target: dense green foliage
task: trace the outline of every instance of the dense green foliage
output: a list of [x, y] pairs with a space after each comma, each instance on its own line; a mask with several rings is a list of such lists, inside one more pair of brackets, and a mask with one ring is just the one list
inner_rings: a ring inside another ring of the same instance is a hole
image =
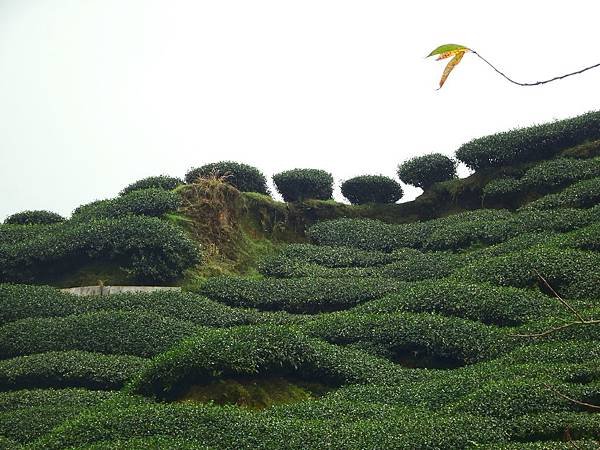
[[51, 224], [62, 222], [65, 218], [54, 212], [43, 210], [29, 210], [13, 214], [6, 218], [4, 224], [17, 225]]
[[145, 366], [146, 360], [135, 356], [115, 355], [108, 355], [78, 351], [67, 351], [65, 352], [55, 352], [41, 353], [13, 358], [0, 361], [0, 384], [3, 390], [10, 389], [57, 387], [85, 387], [91, 389], [117, 389], [122, 386]]
[[4, 236], [0, 228], [0, 280], [6, 281], [39, 283], [51, 279], [58, 274], [64, 273], [95, 261], [109, 261], [119, 266], [137, 280], [158, 282], [171, 280], [180, 277], [184, 270], [199, 262], [199, 251], [194, 243], [179, 229], [159, 219], [140, 216], [130, 216], [122, 218], [73, 222], [69, 221], [62, 224], [34, 227], [32, 231], [24, 230], [21, 239], [15, 239], [18, 233], [13, 229]]
[[27, 318], [60, 317], [102, 311], [119, 311], [140, 314], [147, 313], [207, 326], [223, 327], [253, 323], [262, 319], [255, 311], [232, 308], [191, 293], [164, 291], [149, 293], [125, 293], [106, 296], [89, 296], [83, 297], [70, 295], [48, 286], [36, 286], [0, 284], [0, 324]]
[[192, 169], [185, 174], [185, 182], [192, 183], [201, 177], [205, 178], [210, 177], [224, 178], [224, 180], [242, 192], [255, 192], [263, 194], [268, 194], [267, 180], [260, 170], [255, 167], [246, 164], [229, 161], [222, 161], [220, 162], [207, 164], [197, 168]]
[[474, 170], [478, 170], [490, 167], [504, 166], [549, 158], [563, 149], [582, 143], [587, 140], [595, 140], [600, 138], [600, 112], [591, 112], [577, 117], [545, 124], [499, 133], [475, 139], [461, 146], [456, 153], [456, 158]]
[[[376, 379], [384, 379], [393, 375], [398, 369], [386, 360], [373, 357], [360, 351], [348, 350], [326, 344], [297, 332], [270, 325], [240, 327], [223, 330], [206, 329], [167, 352], [155, 357], [132, 386], [133, 391], [162, 397], [171, 395], [174, 390], [192, 382], [197, 383], [207, 382], [215, 377], [252, 376], [269, 374], [286, 375], [294, 374], [307, 380], [318, 380], [336, 385], [341, 383], [370, 381]], [[223, 352], [222, 348], [227, 348], [228, 352]]]
[[401, 185], [394, 180], [388, 177], [380, 175], [364, 175], [349, 179], [343, 182], [341, 186], [341, 193], [353, 204], [382, 203], [395, 203], [402, 197], [403, 193]]
[[444, 155], [439, 153], [435, 153], [412, 158], [402, 163], [398, 168], [398, 175], [401, 181], [405, 183], [426, 189], [435, 183], [450, 180], [456, 178], [456, 162]]
[[318, 245], [341, 246], [353, 247], [364, 250], [389, 252], [404, 247], [418, 248], [428, 250], [459, 250], [477, 244], [489, 245], [500, 243], [524, 233], [549, 231], [566, 232], [600, 220], [600, 206], [589, 209], [572, 210], [567, 208], [547, 211], [528, 209], [523, 210], [516, 214], [512, 214], [504, 210], [481, 210], [466, 212], [435, 220], [396, 225], [368, 219], [341, 219], [317, 223], [309, 229], [308, 234], [312, 241]]
[[278, 191], [286, 202], [293, 202], [311, 199], [323, 200], [327, 200], [331, 199], [333, 191], [333, 178], [331, 174], [323, 170], [315, 169], [292, 169], [273, 175], [273, 181]]
[[557, 302], [539, 293], [528, 290], [493, 286], [486, 284], [471, 284], [446, 280], [428, 281], [408, 284], [396, 293], [374, 301], [368, 302], [356, 308], [355, 311], [363, 313], [391, 313], [401, 311], [424, 312], [432, 312], [474, 320], [489, 324], [506, 325], [512, 325], [526, 322], [558, 310]]
[[125, 195], [136, 190], [143, 190], [153, 188], [167, 190], [167, 191], [175, 189], [179, 185], [183, 184], [183, 180], [179, 178], [165, 175], [161, 175], [157, 176], [151, 176], [141, 179], [126, 186], [120, 193], [120, 195]]
[[197, 327], [192, 323], [149, 313], [113, 311], [102, 311], [90, 313], [60, 317], [29, 318], [16, 321], [0, 326], [0, 357], [9, 357], [53, 351], [79, 350], [99, 353], [133, 355], [143, 357], [151, 356], [166, 350], [184, 337], [194, 333]]
[[96, 201], [76, 208], [72, 215], [73, 220], [83, 220], [116, 218], [128, 215], [139, 215], [159, 217], [166, 213], [176, 211], [180, 204], [180, 198], [178, 194], [158, 188], [150, 188], [146, 189], [134, 190], [114, 199]]
[[374, 299], [398, 288], [399, 284], [390, 279], [385, 282], [381, 280], [359, 279], [319, 279], [309, 278], [287, 279], [252, 279], [228, 277], [215, 277], [207, 280], [201, 288], [201, 293], [211, 298], [233, 306], [251, 307], [263, 310], [284, 310], [296, 313], [313, 313], [327, 311], [333, 311], [350, 307], [367, 300]]
[[600, 203], [600, 177], [587, 180], [581, 181], [570, 186], [559, 193], [548, 195], [527, 205], [525, 208], [546, 210], [560, 208], [588, 208], [596, 205]]

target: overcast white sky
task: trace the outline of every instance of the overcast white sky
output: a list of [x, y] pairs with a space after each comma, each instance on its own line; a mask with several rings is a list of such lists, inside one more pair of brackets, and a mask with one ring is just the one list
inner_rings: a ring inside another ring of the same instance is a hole
[[[337, 182], [355, 175], [377, 172], [394, 177], [397, 164], [413, 156], [436, 151], [451, 155], [462, 143], [485, 134], [600, 109], [600, 70], [541, 87], [523, 88], [508, 84], [472, 55], [467, 55], [440, 92], [435, 90], [445, 63], [423, 57], [442, 43], [459, 43], [475, 49], [516, 79], [524, 82], [544, 79], [600, 62], [598, 43], [599, 2], [586, 0], [556, 1], [418, 1], [414, 2], [366, 0], [241, 1], [159, 0], [0, 0], [0, 218], [24, 209], [49, 209], [67, 215], [79, 204], [113, 196], [125, 185], [142, 177], [164, 173], [181, 177], [190, 167], [227, 158], [259, 166], [268, 177], [281, 170], [302, 167], [322, 168], [332, 172]], [[408, 199], [419, 191], [407, 189]]]

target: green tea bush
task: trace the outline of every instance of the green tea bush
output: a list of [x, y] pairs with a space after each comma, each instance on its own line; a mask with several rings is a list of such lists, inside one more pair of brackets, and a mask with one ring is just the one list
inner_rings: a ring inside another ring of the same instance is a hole
[[230, 277], [214, 277], [208, 279], [200, 288], [201, 293], [212, 299], [234, 306], [250, 307], [262, 310], [283, 310], [295, 313], [311, 313], [330, 311], [349, 308], [365, 301], [380, 297], [399, 288], [401, 284], [393, 280], [361, 279], [319, 279], [311, 278], [289, 279], [254, 279]]
[[543, 440], [560, 440], [564, 438], [567, 429], [572, 439], [576, 441], [580, 439], [597, 439], [600, 426], [600, 414], [579, 413], [566, 411], [564, 412], [544, 412], [537, 414], [529, 414], [513, 418], [507, 425], [510, 433], [510, 437], [516, 441]]
[[19, 444], [25, 444], [42, 436], [66, 420], [75, 416], [82, 411], [75, 408], [58, 406], [53, 408], [46, 408], [42, 407], [34, 408], [21, 409], [5, 412], [0, 412], [0, 433], [3, 437], [11, 439], [14, 444], [7, 449], [21, 448]]
[[308, 381], [317, 380], [333, 385], [356, 382], [365, 382], [392, 374], [398, 371], [395, 365], [385, 360], [371, 356], [362, 352], [333, 346], [286, 328], [268, 325], [236, 327], [224, 330], [206, 329], [176, 346], [172, 349], [154, 358], [150, 364], [133, 383], [131, 388], [134, 392], [162, 397], [168, 397], [192, 383], [208, 382], [216, 377], [228, 377], [278, 375], [295, 375]]
[[83, 220], [117, 218], [128, 215], [140, 215], [158, 217], [170, 212], [176, 211], [180, 205], [181, 201], [179, 194], [158, 188], [147, 188], [149, 189], [134, 190], [114, 199], [96, 201], [76, 208], [72, 216], [72, 220]]
[[401, 234], [397, 232], [397, 225], [393, 225], [371, 219], [350, 219], [344, 218], [328, 221], [318, 222], [309, 228], [308, 235], [312, 242], [318, 245], [328, 246], [351, 247], [364, 250], [389, 252], [400, 247], [406, 246], [406, 241]]
[[558, 245], [563, 245], [584, 250], [596, 251], [596, 252], [600, 251], [600, 222], [599, 222], [571, 232], [570, 233], [556, 236], [554, 242]]
[[525, 188], [525, 184], [521, 180], [512, 178], [497, 178], [499, 179], [494, 179], [485, 185], [482, 191], [484, 199], [499, 199], [504, 198], [518, 194]]
[[440, 153], [434, 153], [426, 155], [412, 158], [399, 165], [397, 173], [401, 181], [407, 184], [426, 189], [435, 183], [450, 180], [456, 178], [456, 162], [452, 159]]
[[0, 392], [0, 411], [2, 412], [17, 409], [43, 407], [67, 407], [80, 409], [96, 405], [114, 397], [116, 393], [105, 391], [99, 391], [77, 388], [72, 388], [58, 389], [51, 388], [47, 389], [26, 389], [7, 392]]
[[293, 202], [302, 201], [310, 199], [324, 200], [328, 200], [332, 198], [333, 188], [333, 178], [331, 174], [323, 170], [315, 169], [293, 169], [273, 175], [273, 179], [278, 191], [282, 196], [285, 202]]
[[600, 204], [600, 177], [581, 181], [570, 186], [558, 193], [547, 195], [526, 205], [525, 208], [532, 209], [539, 209], [574, 208], [589, 208]]
[[422, 312], [430, 312], [480, 321], [487, 324], [506, 325], [520, 324], [549, 314], [559, 308], [556, 301], [534, 291], [505, 287], [499, 287], [487, 284], [474, 284], [458, 282], [447, 280], [438, 280], [413, 283], [408, 283], [397, 292], [381, 299], [372, 300], [357, 307], [352, 311], [363, 313], [392, 313], [401, 311]]
[[[491, 358], [509, 349], [509, 343], [501, 330], [496, 327], [454, 317], [449, 317], [428, 313], [419, 313], [401, 312], [390, 314], [362, 314], [350, 311], [318, 316], [301, 327], [304, 332], [332, 343], [345, 345], [356, 342], [373, 342], [384, 345], [395, 354], [398, 361], [411, 365], [413, 359], [424, 359], [423, 365], [436, 364], [435, 359], [444, 364], [469, 364]], [[433, 362], [427, 359], [433, 358]]]
[[600, 156], [600, 140], [595, 140], [593, 141], [589, 141], [579, 145], [567, 149], [561, 152], [561, 156], [569, 158], [582, 159], [588, 159]]
[[[566, 401], [551, 391], [541, 382], [528, 380], [511, 380], [487, 382], [453, 404], [450, 409], [452, 411], [477, 415], [488, 415], [504, 419], [509, 419], [527, 414], [546, 413], [550, 412], [571, 411], [581, 409], [572, 403]], [[586, 388], [579, 385], [571, 385], [561, 384], [554, 387], [560, 391], [570, 393], [572, 397], [581, 400]]]
[[[464, 415], [418, 414], [399, 413], [382, 420], [367, 420], [353, 421], [333, 418], [326, 421], [292, 419], [248, 413], [238, 408], [227, 408], [205, 405], [192, 406], [172, 404], [149, 404], [142, 406], [109, 410], [100, 409], [91, 414], [85, 414], [72, 419], [37, 442], [35, 447], [49, 450], [75, 447], [98, 442], [98, 446], [81, 448], [132, 448], [117, 446], [124, 442], [143, 442], [156, 440], [170, 444], [184, 442], [184, 447], [167, 447], [172, 448], [199, 448], [186, 446], [189, 439], [213, 449], [254, 448], [272, 449], [281, 448], [283, 442], [286, 449], [304, 449], [341, 448], [352, 450], [371, 448], [410, 448], [415, 450], [464, 448], [465, 442], [474, 448], [483, 444], [500, 443], [506, 442], [506, 433], [493, 418]], [[116, 440], [117, 447], [112, 446]]]
[[525, 208], [514, 214], [504, 210], [484, 210], [470, 211], [434, 220], [396, 225], [368, 219], [340, 219], [316, 223], [308, 231], [308, 235], [313, 243], [320, 245], [353, 247], [364, 250], [389, 252], [404, 247], [420, 248], [429, 251], [459, 250], [476, 245], [490, 245], [502, 243], [525, 233], [554, 232], [565, 232], [583, 227], [600, 219], [600, 207], [596, 206], [587, 210], [562, 208], [557, 210], [537, 210]]
[[152, 176], [141, 179], [125, 187], [119, 194], [122, 196], [136, 190], [143, 190], [152, 188], [165, 190], [169, 191], [184, 183], [180, 178], [164, 175], [160, 175], [158, 176]]
[[600, 176], [600, 158], [596, 158], [588, 160], [580, 160], [564, 158], [558, 158], [542, 162], [527, 170], [521, 180], [524, 185], [530, 188], [536, 188], [540, 190], [550, 190], [563, 187], [576, 181], [598, 177]]
[[147, 360], [135, 356], [109, 355], [79, 351], [41, 353], [9, 359], [0, 361], [0, 384], [1, 390], [10, 390], [26, 388], [69, 387], [84, 387], [90, 389], [118, 389], [122, 386], [145, 366]]
[[527, 250], [511, 253], [501, 256], [478, 260], [467, 266], [458, 270], [453, 274], [453, 278], [462, 281], [469, 281], [478, 283], [487, 282], [502, 286], [525, 287], [532, 287], [540, 284], [536, 271], [546, 278], [551, 285], [560, 293], [568, 298], [596, 298], [600, 296], [600, 286], [597, 282], [600, 278], [600, 254], [593, 252], [542, 246]]
[[13, 214], [5, 219], [4, 223], [10, 225], [32, 225], [41, 224], [43, 225], [57, 223], [65, 221], [65, 218], [54, 212], [43, 210], [29, 210]]
[[225, 181], [233, 186], [240, 191], [245, 192], [255, 192], [267, 195], [269, 194], [266, 179], [260, 170], [255, 167], [246, 164], [230, 161], [222, 161], [220, 162], [207, 164], [197, 168], [192, 169], [185, 174], [185, 181], [188, 183], [193, 183], [199, 178], [204, 178], [214, 176], [219, 178], [224, 177]]
[[172, 280], [181, 276], [185, 270], [199, 262], [200, 256], [196, 244], [181, 230], [159, 219], [139, 216], [130, 216], [116, 219], [71, 222], [49, 227], [37, 227], [34, 234], [17, 241], [0, 243], [0, 279], [6, 282], [42, 282], [59, 274], [64, 273], [95, 261], [109, 261], [118, 265], [130, 274], [134, 280], [159, 282]]
[[364, 175], [349, 179], [343, 182], [341, 186], [341, 193], [353, 204], [382, 203], [395, 203], [402, 197], [403, 193], [401, 185], [394, 180], [388, 177], [380, 175]]
[[198, 325], [224, 327], [253, 323], [262, 319], [256, 311], [233, 308], [197, 295], [187, 292], [163, 291], [148, 293], [125, 293], [106, 296], [77, 296], [64, 293], [52, 287], [41, 286], [0, 284], [0, 324], [21, 319], [37, 317], [62, 317], [70, 315], [101, 311], [123, 311], [155, 314], [174, 319], [192, 322]]
[[382, 265], [390, 263], [397, 259], [393, 254], [374, 251], [365, 251], [347, 247], [318, 246], [307, 244], [290, 244], [283, 247], [277, 254], [268, 256], [262, 259], [259, 263], [259, 271], [265, 275], [272, 276], [284, 276], [289, 272], [289, 268], [293, 267], [298, 264], [316, 264], [327, 267], [365, 267]]
[[314, 264], [292, 263], [288, 265], [278, 267], [275, 274], [280, 277], [331, 278], [345, 278], [349, 279], [372, 278], [380, 278], [398, 281], [417, 281], [427, 279], [441, 278], [447, 276], [470, 261], [469, 256], [447, 252], [433, 252], [423, 253], [413, 249], [399, 249], [392, 254], [399, 260], [382, 266], [370, 267], [330, 268]]
[[473, 140], [461, 146], [456, 152], [456, 157], [470, 168], [477, 171], [485, 168], [512, 165], [532, 161], [547, 159], [562, 150], [576, 145], [588, 140], [600, 138], [600, 112], [591, 112], [577, 117], [535, 126], [494, 134]]
[[121, 354], [148, 357], [164, 351], [183, 338], [197, 331], [197, 326], [192, 323], [148, 313], [111, 311], [102, 311], [64, 317], [32, 318], [11, 322], [0, 327], [0, 357], [10, 357], [52, 351], [78, 350], [111, 354]]

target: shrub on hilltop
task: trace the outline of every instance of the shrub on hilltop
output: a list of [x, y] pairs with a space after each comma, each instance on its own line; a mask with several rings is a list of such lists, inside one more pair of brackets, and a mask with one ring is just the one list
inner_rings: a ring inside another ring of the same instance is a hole
[[333, 188], [333, 178], [331, 174], [323, 170], [315, 169], [293, 169], [273, 175], [273, 180], [279, 192], [286, 202], [293, 202], [311, 199], [324, 200], [328, 200], [332, 198]]
[[123, 189], [120, 193], [120, 195], [124, 195], [136, 190], [139, 190], [153, 188], [167, 190], [172, 190], [184, 183], [180, 178], [164, 175], [160, 175], [158, 176], [152, 176], [141, 179], [135, 182], [130, 184]]
[[507, 166], [526, 162], [547, 159], [560, 151], [584, 142], [588, 140], [596, 140], [600, 138], [600, 110], [572, 118], [499, 133], [475, 139], [461, 146], [456, 152], [456, 158], [475, 171], [491, 167]]
[[16, 213], [6, 218], [4, 222], [5, 224], [20, 225], [49, 224], [63, 222], [65, 218], [54, 212], [43, 210], [29, 210]]
[[450, 180], [456, 178], [456, 162], [450, 158], [440, 153], [434, 153], [426, 155], [415, 157], [408, 160], [399, 165], [398, 170], [398, 175], [401, 181], [407, 184], [426, 189], [435, 183]]
[[204, 165], [200, 167], [192, 169], [185, 174], [185, 181], [188, 183], [193, 183], [199, 178], [204, 178], [213, 176], [219, 178], [224, 178], [225, 181], [240, 191], [245, 192], [255, 192], [267, 195], [269, 194], [266, 178], [258, 168], [246, 164], [230, 161], [222, 161]]
[[341, 186], [342, 194], [353, 204], [382, 203], [394, 203], [402, 197], [403, 193], [401, 185], [391, 178], [381, 175], [364, 175], [349, 179], [343, 182]]
[[147, 188], [149, 189], [134, 190], [119, 197], [112, 199], [96, 201], [76, 208], [72, 216], [73, 220], [105, 219], [120, 217], [128, 215], [140, 215], [156, 217], [162, 216], [166, 213], [176, 211], [181, 203], [181, 198], [177, 193], [158, 188]]

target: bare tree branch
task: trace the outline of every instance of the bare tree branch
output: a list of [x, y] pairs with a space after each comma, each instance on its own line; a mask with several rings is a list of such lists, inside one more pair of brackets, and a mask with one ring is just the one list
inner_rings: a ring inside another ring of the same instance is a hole
[[536, 86], [546, 84], [554, 81], [561, 80], [565, 78], [583, 73], [587, 71], [595, 68], [600, 67], [600, 63], [595, 64], [584, 68], [574, 72], [552, 78], [547, 80], [528, 83], [517, 82], [513, 80], [493, 65], [486, 59], [474, 50], [470, 51], [477, 56], [489, 66], [496, 72], [510, 82], [516, 85], [521, 86]]

